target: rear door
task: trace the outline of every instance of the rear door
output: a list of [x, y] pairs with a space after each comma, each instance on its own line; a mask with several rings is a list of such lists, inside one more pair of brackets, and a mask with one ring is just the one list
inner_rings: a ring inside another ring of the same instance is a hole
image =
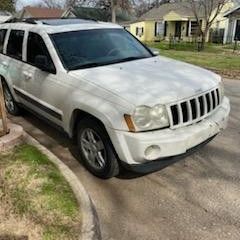
[[[62, 125], [62, 113], [61, 106], [64, 99], [59, 88], [61, 88], [56, 72], [56, 68], [46, 44], [44, 40], [40, 34], [33, 32], [29, 32], [27, 37], [26, 58], [25, 60], [26, 64], [24, 65], [22, 74], [23, 76], [23, 81], [25, 82], [24, 91], [19, 91], [18, 94], [24, 102], [24, 104], [36, 112], [58, 125]], [[47, 60], [48, 70], [41, 70], [38, 66], [36, 59], [38, 56], [45, 57]]]
[[15, 87], [23, 89], [24, 87], [24, 82], [23, 82], [21, 77], [22, 69], [24, 65], [24, 62], [22, 61], [23, 55], [23, 46], [25, 30], [16, 30], [12, 29], [10, 32], [9, 37], [6, 39], [8, 40], [4, 58], [1, 64], [2, 64], [2, 68], [3, 68], [8, 71], [7, 72], [6, 78], [10, 87]]
[[6, 74], [6, 69], [7, 65], [6, 58], [3, 53], [4, 48], [4, 44], [7, 32], [7, 29], [0, 29], [0, 74], [1, 76], [5, 76]]

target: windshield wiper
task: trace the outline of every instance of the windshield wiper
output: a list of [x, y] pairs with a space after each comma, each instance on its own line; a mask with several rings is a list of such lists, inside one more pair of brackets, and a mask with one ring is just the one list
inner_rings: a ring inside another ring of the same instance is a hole
[[118, 63], [130, 61], [137, 60], [147, 58], [149, 57], [145, 57], [141, 56], [142, 57], [138, 56], [130, 56], [132, 57], [128, 57], [121, 59], [117, 60], [113, 63]]
[[70, 70], [76, 70], [86, 68], [88, 68], [100, 66], [103, 64], [100, 63], [93, 62], [89, 63], [76, 65], [72, 67], [70, 67]]
[[96, 67], [106, 65], [120, 63], [130, 61], [141, 59], [147, 58], [149, 57], [142, 57], [144, 56], [139, 57], [135, 56], [130, 56], [132, 57], [128, 57], [121, 59], [117, 59], [112, 61], [102, 62], [96, 63], [98, 62], [93, 62], [82, 64], [76, 65], [69, 68], [70, 71], [75, 70], [87, 68]]

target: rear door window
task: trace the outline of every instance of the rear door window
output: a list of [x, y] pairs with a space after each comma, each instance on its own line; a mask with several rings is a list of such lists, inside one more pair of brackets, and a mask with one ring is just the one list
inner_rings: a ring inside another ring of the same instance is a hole
[[7, 30], [5, 29], [0, 29], [0, 53], [3, 53], [4, 42]]
[[11, 31], [8, 42], [7, 49], [7, 55], [8, 55], [16, 59], [22, 60], [22, 51], [23, 47], [24, 31], [20, 30], [11, 30]]

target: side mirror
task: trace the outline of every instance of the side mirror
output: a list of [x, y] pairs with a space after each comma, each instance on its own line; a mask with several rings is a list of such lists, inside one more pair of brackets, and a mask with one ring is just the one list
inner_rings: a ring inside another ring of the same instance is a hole
[[48, 59], [47, 56], [43, 55], [37, 55], [35, 58], [35, 66], [42, 70], [42, 71], [51, 72], [52, 70], [49, 65], [48, 63]]
[[154, 48], [150, 48], [150, 51], [156, 56], [160, 55], [160, 53], [158, 49]]

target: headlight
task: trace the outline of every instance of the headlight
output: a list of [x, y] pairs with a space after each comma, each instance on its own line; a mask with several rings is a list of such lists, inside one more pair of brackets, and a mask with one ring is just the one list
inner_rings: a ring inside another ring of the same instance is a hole
[[224, 95], [224, 85], [222, 81], [219, 83], [220, 99], [223, 99]]
[[143, 130], [149, 130], [166, 127], [169, 126], [169, 121], [167, 111], [165, 106], [160, 104], [152, 107], [152, 108], [148, 106], [140, 106], [136, 108], [132, 116], [132, 118], [133, 122], [136, 127], [136, 129], [140, 131]]

